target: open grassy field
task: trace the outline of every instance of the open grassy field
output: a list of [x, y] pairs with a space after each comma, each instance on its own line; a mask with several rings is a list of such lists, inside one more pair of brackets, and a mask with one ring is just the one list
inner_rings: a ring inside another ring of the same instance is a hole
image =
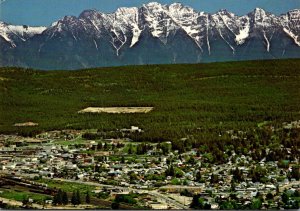
[[96, 189], [96, 188], [97, 187], [93, 186], [82, 184], [70, 182], [53, 180], [49, 179], [47, 179], [43, 178], [35, 181], [46, 184], [51, 188], [55, 188], [60, 189], [69, 193], [72, 193], [73, 191], [80, 190], [80, 192], [85, 193], [88, 191], [90, 192]]
[[[191, 134], [201, 133], [206, 135], [229, 129], [243, 130], [257, 125], [265, 121], [280, 124], [285, 121], [300, 120], [300, 60], [255, 61], [200, 64], [134, 66], [92, 69], [73, 71], [41, 71], [13, 68], [0, 68], [0, 133], [27, 133], [31, 131], [38, 131], [69, 128], [80, 129], [86, 128], [105, 129], [129, 128], [132, 124], [145, 130], [145, 136], [168, 139], [179, 139]], [[91, 113], [78, 114], [78, 111], [88, 107], [119, 107], [117, 106], [140, 107], [154, 107], [153, 111], [146, 113], [127, 114]], [[31, 122], [38, 123], [37, 127], [15, 127], [14, 123]]]
[[35, 203], [37, 203], [42, 204], [44, 200], [51, 200], [52, 198], [51, 196], [42, 194], [34, 193], [27, 191], [29, 190], [23, 189], [19, 189], [14, 187], [11, 189], [0, 189], [1, 193], [0, 192], [0, 197], [11, 199], [22, 202], [24, 199], [29, 198], [33, 199]]

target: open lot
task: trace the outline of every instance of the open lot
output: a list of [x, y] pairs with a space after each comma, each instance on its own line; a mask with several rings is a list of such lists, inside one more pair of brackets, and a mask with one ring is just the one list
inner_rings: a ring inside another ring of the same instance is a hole
[[17, 127], [31, 127], [38, 126], [38, 123], [29, 122], [26, 122], [22, 123], [15, 123], [14, 126]]
[[103, 108], [97, 107], [89, 107], [77, 112], [80, 113], [118, 113], [116, 114], [125, 113], [147, 113], [153, 110], [153, 107], [101, 107]]

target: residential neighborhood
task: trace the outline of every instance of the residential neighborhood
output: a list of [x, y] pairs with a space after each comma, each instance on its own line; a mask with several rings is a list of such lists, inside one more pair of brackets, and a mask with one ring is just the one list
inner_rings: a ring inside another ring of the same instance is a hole
[[[142, 129], [133, 125], [130, 129], [125, 128], [105, 134], [98, 130], [66, 130], [45, 132], [29, 138], [16, 135], [0, 135], [0, 207], [8, 206], [40, 208], [48, 209], [61, 207], [76, 206], [80, 208], [114, 208], [187, 209], [298, 209], [300, 200], [300, 186], [299, 149], [291, 145], [289, 149], [282, 145], [278, 147], [286, 152], [290, 159], [271, 160], [272, 148], [266, 148], [265, 153], [259, 160], [253, 158], [254, 152], [239, 153], [233, 148], [224, 152], [225, 157], [224, 162], [213, 162], [212, 154], [198, 148], [189, 147], [183, 152], [174, 149], [173, 143], [169, 141], [156, 143], [152, 142], [138, 142], [128, 137], [132, 134], [136, 136], [143, 133]], [[29, 193], [34, 191], [44, 197], [38, 200], [33, 198], [19, 199], [10, 195], [12, 191]], [[230, 136], [234, 140], [246, 136], [244, 131], [227, 131], [223, 133]], [[288, 130], [300, 128], [300, 121], [283, 124], [282, 128]], [[65, 193], [66, 203], [54, 202], [60, 192]], [[76, 204], [74, 198], [76, 194], [74, 191], [78, 191], [78, 198], [87, 198]], [[73, 189], [63, 186], [59, 188], [62, 183], [70, 185]], [[76, 189], [77, 185], [86, 188], [84, 192], [80, 189]], [[268, 129], [275, 131], [276, 130], [268, 125]], [[180, 140], [185, 143], [188, 138]], [[87, 200], [89, 196], [94, 200]]]

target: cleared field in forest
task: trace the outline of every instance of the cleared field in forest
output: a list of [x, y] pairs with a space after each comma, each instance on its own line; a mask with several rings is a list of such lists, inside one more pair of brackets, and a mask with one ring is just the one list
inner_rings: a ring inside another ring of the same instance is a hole
[[153, 110], [153, 107], [89, 107], [77, 112], [80, 113], [114, 113], [118, 114], [123, 113], [147, 113]]

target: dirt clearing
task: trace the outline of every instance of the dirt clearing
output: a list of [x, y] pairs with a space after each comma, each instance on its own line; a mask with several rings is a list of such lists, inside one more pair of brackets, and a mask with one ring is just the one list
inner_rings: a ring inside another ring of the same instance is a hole
[[0, 77], [0, 81], [8, 81], [9, 79], [8, 78]]
[[33, 127], [38, 126], [38, 123], [30, 122], [27, 122], [23, 123], [17, 123], [13, 125], [16, 127]]
[[117, 114], [124, 113], [147, 113], [153, 110], [153, 107], [89, 107], [77, 112], [80, 113], [113, 113]]

